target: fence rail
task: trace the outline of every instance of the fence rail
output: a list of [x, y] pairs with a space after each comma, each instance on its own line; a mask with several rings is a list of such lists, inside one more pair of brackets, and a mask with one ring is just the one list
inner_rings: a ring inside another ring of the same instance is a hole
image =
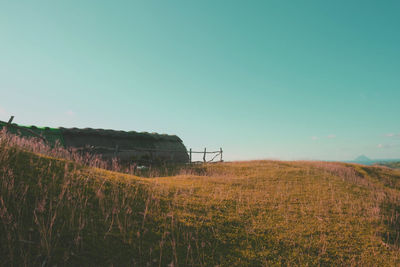
[[[188, 150], [189, 158], [189, 163], [196, 163], [192, 161], [192, 154], [203, 154], [203, 161], [204, 163], [209, 162], [214, 162], [214, 161], [219, 155], [220, 159], [219, 162], [223, 162], [223, 151], [221, 147], [219, 151], [207, 151], [206, 147], [205, 149], [204, 147], [204, 151], [192, 151], [191, 147], [189, 151]], [[214, 155], [211, 160], [207, 160], [206, 157], [207, 154], [214, 154]]]

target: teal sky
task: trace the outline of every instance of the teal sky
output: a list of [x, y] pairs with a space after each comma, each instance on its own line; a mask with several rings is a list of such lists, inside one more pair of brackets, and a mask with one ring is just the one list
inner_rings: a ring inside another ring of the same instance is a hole
[[0, 120], [8, 120], [9, 115], [16, 115], [15, 122], [26, 125], [105, 128], [177, 134], [188, 148], [198, 150], [223, 148], [227, 160], [260, 159], [303, 159], [346, 160], [364, 154], [372, 158], [400, 158], [400, 1], [168, 1], [0, 1]]

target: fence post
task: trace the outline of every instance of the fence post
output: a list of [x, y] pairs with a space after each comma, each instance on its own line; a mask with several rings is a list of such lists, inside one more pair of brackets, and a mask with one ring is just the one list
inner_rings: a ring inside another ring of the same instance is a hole
[[223, 151], [221, 147], [220, 150], [220, 161], [223, 162]]
[[205, 164], [206, 160], [206, 148], [204, 148], [204, 152], [203, 161]]
[[14, 118], [14, 116], [11, 116], [7, 124], [10, 125], [12, 122]]
[[192, 148], [190, 148], [189, 153], [189, 163], [193, 162], [192, 161]]

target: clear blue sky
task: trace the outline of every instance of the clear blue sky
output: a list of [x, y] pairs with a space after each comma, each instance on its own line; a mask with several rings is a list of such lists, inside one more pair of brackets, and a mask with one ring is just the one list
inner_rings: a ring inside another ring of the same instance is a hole
[[201, 149], [205, 146], [210, 149], [224, 148], [226, 158], [231, 160], [272, 158], [295, 159], [347, 160], [363, 154], [373, 158], [400, 158], [400, 1], [155, 1], [0, 1], [0, 120], [7, 120], [9, 115], [16, 115], [15, 122], [27, 125], [105, 128], [177, 134], [188, 148]]

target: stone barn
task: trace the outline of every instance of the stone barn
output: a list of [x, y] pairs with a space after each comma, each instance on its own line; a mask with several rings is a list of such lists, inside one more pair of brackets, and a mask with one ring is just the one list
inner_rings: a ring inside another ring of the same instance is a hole
[[51, 128], [47, 127], [41, 128], [33, 126], [21, 126], [16, 124], [0, 121], [0, 129], [6, 127], [9, 132], [22, 136], [41, 138], [51, 145], [58, 143], [66, 148], [101, 155], [104, 159], [108, 160], [115, 157], [122, 162], [155, 163], [165, 162], [172, 163], [185, 163], [189, 162], [189, 157], [185, 146], [180, 138], [174, 135], [129, 131], [119, 131], [111, 130], [86, 128], [82, 129], [76, 128]]

